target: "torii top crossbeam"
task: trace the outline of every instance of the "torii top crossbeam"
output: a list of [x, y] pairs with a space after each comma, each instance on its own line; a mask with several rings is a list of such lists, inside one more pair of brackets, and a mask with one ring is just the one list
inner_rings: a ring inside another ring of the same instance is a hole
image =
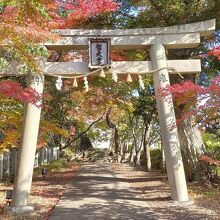
[[[200, 38], [209, 36], [215, 31], [215, 19], [206, 21], [189, 24], [166, 27], [156, 28], [126, 29], [104, 30], [77, 30], [69, 29], [55, 30], [61, 37], [58, 41], [51, 43], [45, 43], [45, 45], [48, 49], [63, 50], [69, 50], [88, 49], [88, 39], [94, 37], [106, 37], [111, 38], [111, 48], [116, 49], [125, 49], [146, 48], [154, 44], [159, 43], [163, 44], [167, 49], [184, 48], [192, 48], [197, 47], [200, 43]], [[46, 73], [60, 75], [72, 75], [85, 74], [89, 72], [88, 64], [86, 63], [78, 62], [78, 63], [70, 61], [65, 63], [57, 62], [47, 62], [44, 69]], [[141, 74], [147, 71], [153, 70], [151, 61], [124, 61], [122, 62], [112, 62], [112, 69], [119, 73], [137, 73]], [[168, 67], [174, 68], [181, 74], [187, 73], [189, 74], [201, 72], [201, 62], [198, 60], [167, 60]]]
[[[61, 36], [56, 42], [48, 42], [44, 44], [49, 50], [71, 50], [88, 49], [88, 38], [103, 37], [111, 38], [111, 48], [116, 49], [124, 49], [147, 48], [154, 44], [161, 43], [168, 49], [189, 48], [197, 47], [200, 43], [200, 38], [210, 36], [215, 30], [215, 19], [189, 24], [172, 26], [168, 27], [152, 28], [130, 29], [101, 30], [61, 29], [55, 31]], [[88, 63], [80, 62], [68, 61], [70, 62], [46, 62], [44, 67], [43, 72], [49, 75], [74, 76], [85, 74], [89, 72]], [[121, 74], [126, 73], [137, 73], [142, 74], [153, 70], [152, 61], [123, 61], [119, 62], [112, 62], [111, 66], [114, 71]], [[185, 74], [199, 73], [201, 70], [201, 63], [199, 59], [195, 60], [192, 59], [188, 60], [168, 60], [167, 63], [168, 67], [175, 69], [181, 74]], [[16, 69], [17, 65], [6, 72], [0, 74], [1, 75], [16, 75], [17, 73]], [[172, 73], [174, 72], [170, 71], [168, 72]]]
[[122, 49], [144, 48], [153, 44], [160, 43], [167, 47], [166, 48], [170, 49], [181, 48], [193, 48], [199, 45], [200, 41], [200, 37], [205, 37], [209, 36], [214, 32], [215, 28], [215, 19], [211, 20], [189, 24], [157, 28], [150, 28], [132, 29], [98, 30], [80, 30], [64, 29], [55, 31], [62, 37], [58, 41], [51, 43], [44, 44], [50, 49], [76, 49], [86, 49], [88, 45], [87, 39], [90, 37], [111, 37], [111, 48]]

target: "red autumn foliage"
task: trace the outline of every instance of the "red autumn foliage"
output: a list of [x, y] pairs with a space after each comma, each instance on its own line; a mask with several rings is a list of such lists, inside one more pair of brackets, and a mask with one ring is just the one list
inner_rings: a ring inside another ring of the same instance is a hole
[[[54, 26], [54, 22], [49, 21], [49, 20], [42, 16], [41, 11], [30, 1], [26, 1], [25, 4], [21, 4], [10, 6], [5, 6], [3, 11], [0, 14], [0, 21], [2, 24], [2, 28], [0, 28], [0, 32], [2, 37], [0, 41], [1, 41], [5, 44], [9, 44], [10, 45], [14, 43], [14, 41], [18, 43], [19, 38], [21, 35], [24, 42], [34, 42], [36, 43], [43, 42], [46, 40], [53, 39], [55, 35], [50, 33], [50, 31]], [[53, 5], [53, 10], [57, 9], [56, 5], [49, 0], [48, 1], [42, 0], [38, 0], [39, 4], [42, 3], [48, 10], [48, 14], [53, 20], [56, 18], [49, 8]]]
[[25, 102], [31, 103], [37, 106], [39, 106], [39, 104], [38, 103], [41, 98], [41, 97], [34, 89], [28, 88], [22, 88], [17, 82], [6, 80], [2, 81], [0, 81], [0, 98], [5, 98], [5, 97], [9, 98], [13, 98], [20, 101]]
[[220, 62], [220, 46], [218, 46], [213, 48], [208, 52], [208, 56], [212, 56], [216, 57]]
[[220, 76], [216, 76], [208, 87], [204, 87], [197, 84], [195, 84], [191, 81], [185, 81], [179, 84], [174, 84], [167, 87], [159, 90], [159, 95], [163, 97], [164, 97], [165, 100], [167, 95], [172, 94], [176, 106], [184, 106], [183, 114], [181, 119], [178, 120], [182, 120], [191, 116], [194, 115], [200, 116], [200, 122], [206, 122], [211, 119], [215, 118], [218, 114], [218, 110], [220, 106]]
[[[33, 45], [44, 42], [48, 40], [52, 40], [56, 38], [55, 34], [50, 31], [53, 29], [59, 27], [65, 28], [68, 27], [75, 27], [79, 23], [86, 21], [90, 17], [101, 13], [110, 12], [116, 10], [119, 5], [112, 0], [78, 0], [74, 1], [70, 0], [65, 1], [59, 0], [54, 1], [52, 0], [39, 0], [35, 1], [13, 1], [13, 4], [10, 4], [10, 1], [3, 7], [0, 13], [0, 20], [1, 24], [0, 31], [1, 38], [0, 41], [1, 45], [7, 45], [7, 49], [12, 50], [18, 54], [22, 62], [26, 63], [30, 67], [36, 70], [39, 70], [35, 62], [35, 58], [26, 47], [28, 44]], [[39, 95], [34, 90], [21, 88], [18, 83], [9, 81], [2, 81], [1, 84], [0, 95], [6, 96], [12, 98], [25, 102], [36, 104], [39, 99]], [[67, 13], [68, 17], [61, 17], [57, 12], [61, 9], [65, 9]], [[6, 46], [0, 46], [0, 48], [4, 48]], [[43, 7], [45, 11], [42, 13]]]
[[79, 23], [85, 22], [89, 17], [94, 16], [98, 14], [115, 11], [118, 7], [118, 4], [112, 0], [75, 0], [77, 1], [68, 0], [64, 2], [59, 0], [55, 1], [59, 6], [61, 8], [65, 9], [68, 15], [67, 18], [60, 18], [60, 21], [62, 24], [61, 28], [71, 28], [75, 26]]
[[205, 88], [193, 83], [193, 82], [189, 80], [190, 81], [185, 81], [178, 84], [174, 84], [169, 86], [165, 88], [160, 90], [160, 94], [165, 97], [169, 94], [171, 93], [172, 94], [174, 99], [179, 103], [177, 104], [184, 104], [188, 102], [192, 99], [194, 100], [198, 95], [203, 93], [205, 92]]
[[[0, 21], [4, 28], [0, 28], [0, 32], [3, 38], [0, 41], [6, 42], [12, 38], [15, 38], [14, 34], [21, 36], [24, 41], [27, 40], [27, 42], [33, 42], [37, 43], [49, 40], [54, 39], [55, 35], [53, 35], [50, 31], [55, 28], [70, 28], [77, 27], [77, 25], [86, 21], [89, 17], [97, 15], [103, 13], [115, 11], [118, 7], [118, 4], [113, 1], [115, 0], [78, 0], [74, 1], [70, 0], [65, 1], [59, 0], [54, 1], [50, 0], [37, 0], [38, 4], [45, 7], [48, 17], [42, 16], [42, 11], [31, 1], [25, 1], [25, 4], [16, 3], [12, 6], [6, 6], [0, 14]], [[67, 16], [60, 16], [57, 12], [62, 9], [65, 9]]]
[[220, 167], [220, 161], [219, 160], [215, 160], [206, 155], [202, 154], [203, 155], [200, 155], [199, 159], [200, 161], [204, 161], [210, 164], [211, 165], [215, 165], [219, 167]]
[[[216, 76], [208, 87], [201, 86], [190, 81], [184, 81], [178, 84], [174, 84], [169, 86], [165, 88], [159, 89], [159, 95], [166, 98], [166, 96], [172, 94], [175, 104], [183, 110], [183, 116], [177, 120], [179, 121], [183, 120], [193, 115], [196, 115], [200, 123], [206, 123], [214, 119], [216, 120], [219, 116], [220, 98], [220, 76]], [[209, 62], [212, 62], [218, 65], [220, 64], [220, 46], [216, 46], [209, 50], [208, 54], [202, 54], [200, 58], [211, 58]]]
[[116, 50], [112, 50], [110, 56], [112, 61], [129, 61], [130, 60], [127, 55], [126, 55], [124, 51]]

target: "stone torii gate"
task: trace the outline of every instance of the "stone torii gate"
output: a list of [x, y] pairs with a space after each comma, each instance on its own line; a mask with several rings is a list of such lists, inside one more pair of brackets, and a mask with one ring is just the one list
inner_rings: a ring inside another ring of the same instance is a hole
[[[174, 73], [168, 69], [174, 69], [181, 74], [193, 74], [201, 72], [201, 64], [200, 60], [166, 60], [165, 49], [196, 48], [200, 43], [200, 38], [209, 36], [215, 31], [215, 20], [209, 20], [207, 21], [183, 25], [158, 28], [150, 28], [123, 30], [77, 30], [65, 29], [56, 31], [60, 36], [59, 40], [53, 43], [46, 43], [45, 46], [50, 50], [75, 50], [88, 49], [88, 39], [100, 37], [105, 38], [111, 38], [111, 48], [116, 49], [150, 48], [150, 55], [151, 61], [131, 61], [113, 62], [111, 65], [111, 70], [119, 74], [144, 74], [150, 71], [153, 78], [155, 89], [169, 85], [169, 75]], [[157, 104], [162, 141], [164, 147], [168, 177], [171, 194], [172, 199], [181, 202], [188, 201], [188, 195], [178, 136], [175, 115], [171, 95], [165, 100], [157, 96]], [[23, 139], [22, 143], [17, 176], [14, 187], [11, 210], [14, 212], [22, 212], [29, 211], [33, 208], [29, 204], [29, 198], [31, 187], [35, 154], [40, 120], [41, 109], [31, 104], [27, 104], [25, 109], [24, 126], [22, 137]], [[86, 62], [46, 62], [42, 72], [52, 76], [76, 76], [89, 73], [90, 70]], [[30, 82], [30, 87], [35, 88], [41, 95], [43, 92], [44, 76], [35, 75]], [[1, 75], [13, 75], [14, 73], [9, 72], [0, 74]]]

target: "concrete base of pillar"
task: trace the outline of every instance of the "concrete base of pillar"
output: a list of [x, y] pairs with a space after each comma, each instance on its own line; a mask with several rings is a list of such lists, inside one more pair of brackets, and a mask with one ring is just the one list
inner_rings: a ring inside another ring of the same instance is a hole
[[30, 212], [31, 212], [35, 209], [34, 208], [33, 206], [21, 206], [17, 207], [13, 206], [7, 206], [6, 209], [7, 212], [9, 213], [24, 214]]

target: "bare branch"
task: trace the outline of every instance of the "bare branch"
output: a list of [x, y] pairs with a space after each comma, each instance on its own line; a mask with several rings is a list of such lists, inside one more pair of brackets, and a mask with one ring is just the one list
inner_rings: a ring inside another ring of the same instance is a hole
[[103, 119], [104, 119], [106, 114], [107, 114], [108, 109], [102, 113], [101, 116], [100, 116], [95, 120], [83, 131], [78, 134], [77, 137], [76, 137], [69, 142], [68, 145], [69, 145], [78, 139], [83, 135], [87, 133], [93, 125], [97, 123]]

